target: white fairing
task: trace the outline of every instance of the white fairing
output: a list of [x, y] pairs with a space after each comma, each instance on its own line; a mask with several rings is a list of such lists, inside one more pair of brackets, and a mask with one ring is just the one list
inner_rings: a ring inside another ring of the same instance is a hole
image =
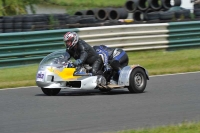
[[119, 76], [118, 85], [125, 86], [129, 86], [129, 78], [132, 71], [132, 68], [129, 66], [125, 66], [127, 67], [124, 67], [121, 71]]
[[96, 88], [97, 84], [97, 76], [92, 76], [85, 78], [81, 80], [81, 88], [79, 89], [84, 89], [89, 90], [87, 89], [92, 89]]

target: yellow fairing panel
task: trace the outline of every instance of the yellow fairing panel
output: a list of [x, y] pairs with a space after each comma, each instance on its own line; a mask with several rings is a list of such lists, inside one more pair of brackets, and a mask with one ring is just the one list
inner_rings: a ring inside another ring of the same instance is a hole
[[61, 70], [54, 68], [48, 68], [49, 71], [54, 73], [58, 75], [58, 76], [64, 80], [75, 80], [80, 77], [82, 76], [73, 76], [74, 71], [75, 73], [75, 68], [65, 68]]

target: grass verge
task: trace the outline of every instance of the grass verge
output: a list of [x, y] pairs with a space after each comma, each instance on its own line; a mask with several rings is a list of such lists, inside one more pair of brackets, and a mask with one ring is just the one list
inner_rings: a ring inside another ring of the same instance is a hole
[[185, 122], [177, 125], [165, 126], [154, 128], [146, 129], [132, 130], [120, 131], [116, 133], [199, 133], [200, 131], [200, 122], [196, 123], [190, 122]]
[[76, 11], [83, 10], [94, 9], [98, 8], [115, 7], [124, 7], [126, 0], [115, 0], [115, 2], [106, 0], [55, 0], [57, 1], [53, 0], [47, 0], [44, 2], [43, 0], [43, 4], [57, 5], [66, 7], [66, 12], [69, 14], [73, 15]]
[[[149, 73], [149, 75], [154, 75], [167, 74], [176, 73], [187, 72], [200, 71], [200, 47], [195, 49], [180, 50], [174, 51], [158, 50], [146, 51], [128, 52], [129, 58], [129, 65], [134, 64], [139, 64], [145, 68]], [[0, 71], [1, 74], [0, 79], [0, 88], [9, 88], [13, 87], [30, 86], [35, 86], [35, 77], [37, 70], [38, 65], [32, 65], [30, 66], [19, 67], [13, 68], [1, 68]]]
[[48, 3], [64, 6], [68, 6], [81, 7], [120, 7], [124, 6], [124, 5], [126, 1], [127, 0], [115, 0], [115, 2], [106, 0], [55, 0], [57, 1], [53, 0], [46, 0], [47, 4]]

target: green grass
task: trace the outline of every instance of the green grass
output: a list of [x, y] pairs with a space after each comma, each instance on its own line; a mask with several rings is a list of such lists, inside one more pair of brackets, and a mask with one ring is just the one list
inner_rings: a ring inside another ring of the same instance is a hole
[[54, 5], [65, 6], [66, 8], [66, 12], [69, 14], [73, 15], [76, 11], [83, 10], [94, 9], [98, 8], [111, 7], [123, 7], [126, 1], [127, 0], [116, 0], [113, 2], [114, 1], [102, 0], [55, 0], [57, 1], [53, 0], [46, 0], [46, 1], [42, 3], [45, 4], [49, 4]]
[[132, 130], [120, 131], [116, 133], [199, 133], [200, 131], [200, 122], [198, 123], [188, 122], [184, 122], [186, 123], [182, 123], [177, 125], [165, 126], [154, 128], [144, 129]]
[[187, 72], [198, 71], [200, 70], [200, 49], [198, 48], [194, 49], [183, 50], [173, 51], [168, 51], [160, 50], [155, 52], [155, 51], [138, 52], [134, 52], [128, 53], [130, 58], [129, 63], [130, 64], [139, 64], [143, 66], [148, 70], [150, 75], [166, 74], [173, 73]]
[[124, 6], [124, 5], [126, 1], [127, 0], [116, 0], [113, 2], [114, 1], [102, 0], [45, 0], [49, 3], [51, 3], [63, 6], [71, 6], [86, 7], [115, 7]]
[[0, 71], [1, 74], [0, 79], [0, 88], [10, 88], [14, 87], [29, 86], [35, 86], [35, 77], [37, 70], [38, 66], [36, 65], [33, 65], [29, 66], [22, 67], [10, 68], [1, 68]]
[[[150, 51], [146, 51], [128, 52], [129, 58], [129, 65], [136, 64], [138, 64], [144, 67], [149, 73], [149, 75], [154, 75], [167, 74], [174, 73], [187, 72], [200, 71], [200, 47], [195, 49], [180, 50], [174, 51], [156, 50]], [[21, 86], [35, 86], [35, 77], [37, 70], [38, 65], [33, 65], [29, 66], [12, 68], [1, 68], [0, 71], [1, 74], [0, 79], [0, 88], [20, 87]]]

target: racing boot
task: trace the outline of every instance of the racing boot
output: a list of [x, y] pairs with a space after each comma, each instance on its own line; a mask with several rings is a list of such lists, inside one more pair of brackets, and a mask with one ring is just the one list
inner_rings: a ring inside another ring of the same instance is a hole
[[118, 83], [116, 79], [114, 79], [113, 75], [110, 80], [110, 84], [115, 85], [119, 84]]
[[76, 76], [91, 76], [92, 74], [91, 73], [87, 73], [85, 68], [80, 66], [77, 66], [76, 70], [73, 75]]

